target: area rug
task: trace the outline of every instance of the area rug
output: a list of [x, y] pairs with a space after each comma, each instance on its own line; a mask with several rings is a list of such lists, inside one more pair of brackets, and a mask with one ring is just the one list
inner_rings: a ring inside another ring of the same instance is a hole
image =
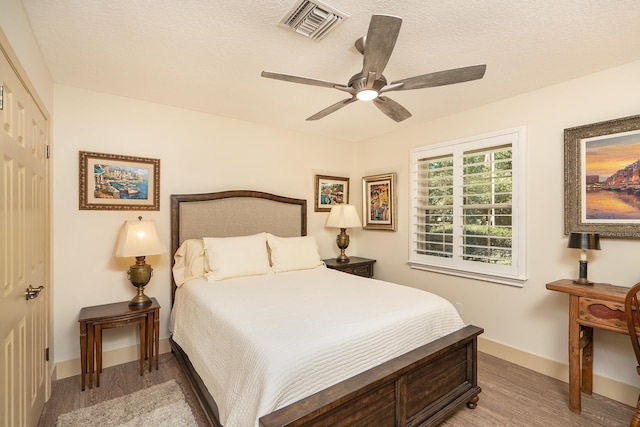
[[167, 427], [190, 426], [197, 427], [197, 423], [189, 406], [186, 402], [180, 387], [174, 379], [165, 383], [141, 390], [137, 392], [60, 415], [56, 423], [56, 427], [87, 426], [122, 427], [147, 426], [158, 426]]

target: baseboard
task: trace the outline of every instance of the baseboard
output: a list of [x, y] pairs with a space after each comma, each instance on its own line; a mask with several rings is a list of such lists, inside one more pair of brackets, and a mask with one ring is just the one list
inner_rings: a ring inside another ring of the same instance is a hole
[[[480, 351], [505, 360], [568, 383], [568, 365], [528, 353], [479, 336], [478, 341], [478, 347]], [[593, 388], [596, 393], [631, 406], [635, 407], [640, 390], [634, 386], [594, 374], [593, 379]], [[103, 353], [103, 368], [133, 361], [138, 360], [139, 347], [137, 345], [108, 351]], [[80, 374], [80, 359], [73, 359], [56, 363], [53, 369], [52, 380], [58, 380]], [[168, 339], [161, 339], [159, 344], [160, 354], [172, 351]]]
[[[103, 353], [103, 368], [139, 360], [139, 346], [135, 345], [104, 352]], [[57, 380], [73, 376], [80, 375], [80, 358], [55, 363], [54, 370], [53, 380]], [[159, 343], [159, 353], [162, 354], [172, 351], [168, 339], [161, 339]]]
[[[568, 382], [569, 375], [568, 364], [561, 363], [525, 352], [485, 338], [481, 336], [478, 339], [478, 349], [483, 352], [508, 361], [559, 380]], [[593, 392], [606, 397], [631, 406], [635, 408], [640, 390], [634, 386], [594, 374], [593, 377]]]

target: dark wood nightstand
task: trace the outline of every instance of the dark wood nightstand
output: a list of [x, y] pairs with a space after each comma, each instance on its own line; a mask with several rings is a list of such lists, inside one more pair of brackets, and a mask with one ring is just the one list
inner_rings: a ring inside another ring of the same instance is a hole
[[352, 274], [369, 278], [372, 278], [374, 274], [374, 264], [377, 260], [352, 256], [351, 256], [349, 258], [349, 262], [337, 262], [336, 258], [328, 259], [323, 260], [327, 266], [329, 268]]
[[85, 391], [85, 379], [88, 373], [88, 386], [92, 389], [92, 383], [95, 359], [96, 386], [99, 387], [100, 374], [102, 370], [102, 330], [136, 324], [138, 325], [140, 338], [140, 376], [144, 370], [144, 359], [148, 359], [149, 371], [152, 370], [153, 360], [155, 352], [155, 368], [158, 369], [159, 334], [159, 311], [161, 307], [155, 298], [151, 298], [152, 304], [145, 307], [129, 307], [129, 301], [101, 305], [82, 308], [79, 315], [81, 359], [81, 380], [82, 390]]

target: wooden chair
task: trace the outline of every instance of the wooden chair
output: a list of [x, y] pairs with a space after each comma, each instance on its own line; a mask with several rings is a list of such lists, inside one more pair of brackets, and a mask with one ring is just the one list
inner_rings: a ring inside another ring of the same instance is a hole
[[[639, 302], [640, 296], [640, 283], [638, 283], [630, 289], [625, 299], [625, 315], [633, 348], [635, 353], [638, 365], [636, 370], [640, 376], [640, 306]], [[640, 397], [639, 395], [636, 411], [631, 421], [630, 427], [640, 427]]]

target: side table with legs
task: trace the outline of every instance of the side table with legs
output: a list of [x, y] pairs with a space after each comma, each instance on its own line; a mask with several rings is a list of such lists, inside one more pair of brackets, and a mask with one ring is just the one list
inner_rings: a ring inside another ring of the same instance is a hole
[[159, 314], [160, 306], [155, 298], [151, 298], [152, 304], [144, 307], [129, 307], [129, 301], [82, 308], [79, 314], [81, 362], [81, 376], [82, 390], [85, 390], [88, 375], [88, 387], [92, 389], [94, 368], [96, 373], [96, 387], [99, 387], [100, 375], [102, 371], [102, 330], [121, 327], [138, 323], [140, 342], [140, 375], [143, 375], [145, 359], [148, 359], [149, 372], [151, 371], [155, 352], [155, 368], [158, 369], [159, 334]]
[[569, 295], [568, 319], [569, 323], [568, 340], [569, 386], [569, 409], [576, 413], [581, 413], [581, 392], [591, 396], [593, 389], [594, 328], [628, 335], [629, 331], [626, 324], [624, 309], [624, 301], [629, 288], [602, 283], [595, 283], [591, 285], [582, 285], [568, 279], [564, 279], [545, 284], [547, 289]]

